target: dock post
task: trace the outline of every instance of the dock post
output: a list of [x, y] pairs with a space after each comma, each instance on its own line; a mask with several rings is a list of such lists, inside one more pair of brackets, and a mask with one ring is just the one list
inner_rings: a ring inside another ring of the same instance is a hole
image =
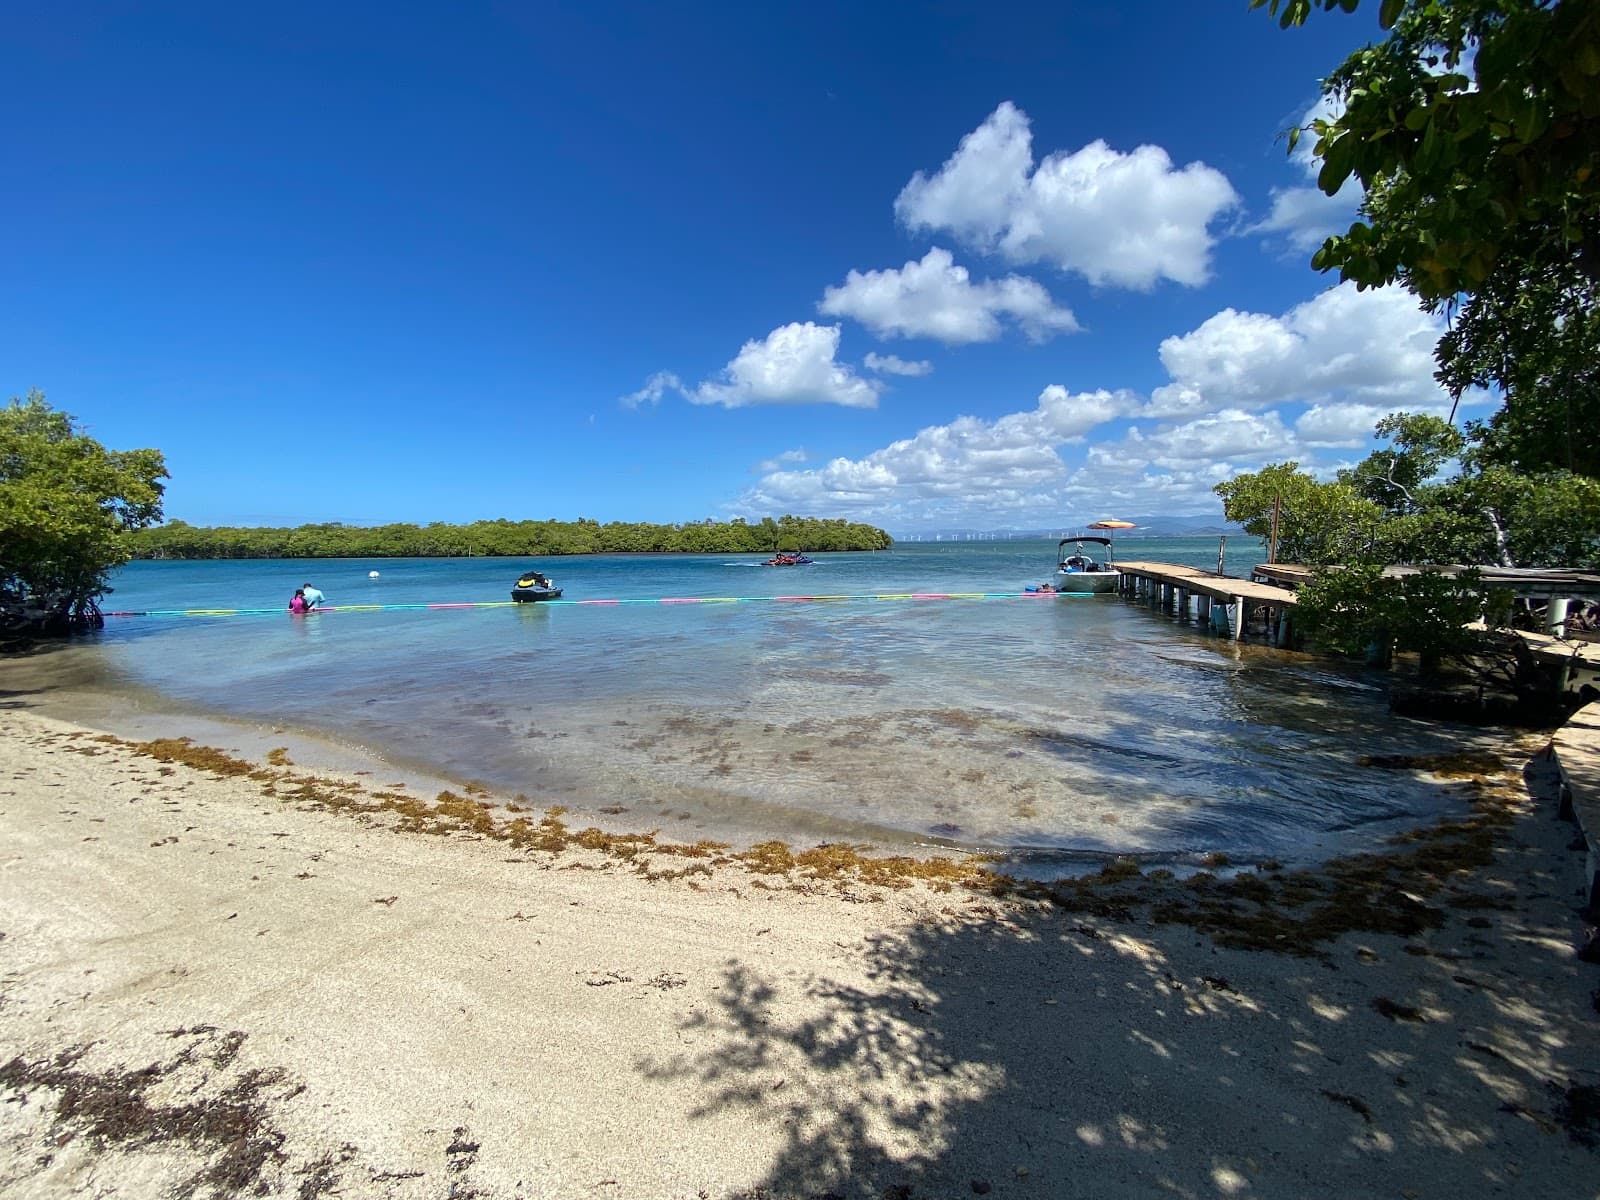
[[1197, 620], [1209, 622], [1212, 604], [1212, 598], [1207, 594], [1201, 593], [1196, 596], [1197, 604]]
[[1281, 649], [1290, 646], [1292, 634], [1291, 608], [1286, 605], [1280, 607], [1278, 612], [1277, 631], [1277, 644]]
[[1209, 618], [1211, 631], [1220, 635], [1226, 635], [1228, 631], [1228, 609], [1226, 603], [1221, 601], [1213, 601]]
[[1570, 601], [1565, 598], [1558, 599], [1552, 598], [1548, 603], [1546, 631], [1551, 636], [1560, 637], [1564, 636], [1565, 626]]
[[1366, 650], [1366, 665], [1377, 668], [1389, 668], [1392, 664], [1392, 639], [1385, 633], [1380, 633], [1369, 644]]
[[1232, 634], [1233, 640], [1237, 642], [1241, 639], [1242, 631], [1248, 620], [1248, 604], [1244, 596], [1237, 596], [1236, 601], [1236, 618], [1233, 624]]
[[1190, 596], [1188, 591], [1180, 586], [1177, 590], [1177, 614], [1180, 620], [1188, 620], [1190, 613]]

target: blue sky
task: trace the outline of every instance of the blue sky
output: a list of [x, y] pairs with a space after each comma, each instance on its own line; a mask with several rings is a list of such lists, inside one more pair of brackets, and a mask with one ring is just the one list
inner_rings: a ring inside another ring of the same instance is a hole
[[8, 117], [0, 126], [1, 396], [39, 388], [111, 447], [159, 447], [170, 466], [167, 515], [204, 525], [532, 518], [677, 521], [789, 513], [862, 519], [900, 533], [953, 528], [1052, 527], [1129, 514], [1221, 516], [1212, 484], [1288, 457], [1327, 472], [1364, 456], [1375, 419], [1394, 409], [1449, 411], [1430, 374], [1438, 326], [1405, 295], [1337, 288], [1306, 265], [1322, 234], [1351, 220], [1354, 198], [1324, 199], [1278, 137], [1318, 101], [1318, 82], [1352, 47], [1377, 37], [1375, 5], [1287, 32], [1243, 1], [1054, 3], [23, 5], [6, 0]]

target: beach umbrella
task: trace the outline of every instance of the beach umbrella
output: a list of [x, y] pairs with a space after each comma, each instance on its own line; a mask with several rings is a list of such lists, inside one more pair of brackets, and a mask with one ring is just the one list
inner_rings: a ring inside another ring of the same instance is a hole
[[1090, 524], [1087, 528], [1110, 530], [1137, 528], [1135, 523], [1117, 520], [1102, 520]]

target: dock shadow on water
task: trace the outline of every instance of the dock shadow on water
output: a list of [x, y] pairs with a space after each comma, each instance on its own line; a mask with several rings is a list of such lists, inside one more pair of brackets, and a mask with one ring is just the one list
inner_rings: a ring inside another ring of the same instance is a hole
[[1589, 977], [1573, 956], [1572, 886], [1580, 872], [1547, 794], [1523, 807], [1483, 869], [1452, 872], [1408, 926], [1321, 938], [1304, 929], [1278, 953], [1237, 947], [1186, 928], [1144, 921], [1148, 911], [1071, 911], [956, 896], [914, 928], [875, 936], [858, 947], [865, 982], [771, 977], [752, 961], [729, 960], [715, 1006], [681, 1021], [682, 1054], [635, 1064], [648, 1080], [690, 1085], [706, 1098], [692, 1117], [740, 1117], [782, 1133], [783, 1147], [758, 1185], [728, 1194], [739, 1199], [1018, 1196], [1124, 1197], [1574, 1195], [1592, 1183], [1600, 1137], [1600, 1070], [1594, 1060]]

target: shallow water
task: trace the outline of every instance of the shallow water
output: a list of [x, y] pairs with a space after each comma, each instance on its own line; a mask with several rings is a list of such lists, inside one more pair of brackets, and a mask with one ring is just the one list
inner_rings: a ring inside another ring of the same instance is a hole
[[[1298, 861], [1355, 848], [1454, 806], [1436, 784], [1356, 765], [1359, 755], [1459, 749], [1466, 731], [1391, 717], [1376, 677], [1321, 659], [1230, 642], [1115, 597], [1045, 599], [766, 601], [720, 604], [529, 605], [503, 608], [214, 617], [112, 617], [92, 652], [115, 680], [235, 718], [313, 729], [454, 779], [472, 781], [674, 836], [863, 840], [886, 844], [940, 843], [1016, 852], [1044, 866], [1121, 852], [1182, 862], [1210, 852]], [[762, 569], [754, 556], [607, 556], [540, 561], [572, 600], [1019, 591], [1050, 576], [1053, 542], [904, 544], [889, 552], [821, 556], [814, 566]], [[520, 560], [136, 562], [118, 573], [107, 610], [281, 607], [299, 583], [313, 579], [333, 605], [505, 601]], [[1216, 539], [1124, 539], [1119, 557], [1216, 566]], [[1260, 548], [1236, 538], [1228, 572], [1245, 574]]]

